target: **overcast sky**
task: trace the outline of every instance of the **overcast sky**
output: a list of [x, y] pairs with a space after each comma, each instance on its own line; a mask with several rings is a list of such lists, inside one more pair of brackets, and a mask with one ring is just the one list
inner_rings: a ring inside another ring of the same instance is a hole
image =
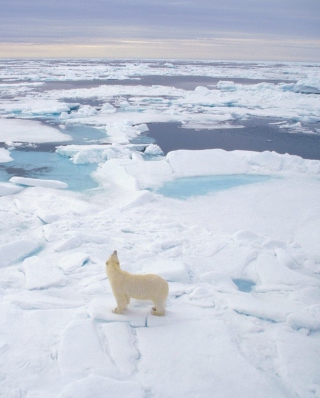
[[27, 57], [47, 56], [129, 58], [176, 58], [278, 60], [314, 61], [320, 63], [320, 0], [144, 0], [0, 0], [0, 57], [6, 57], [29, 56]]

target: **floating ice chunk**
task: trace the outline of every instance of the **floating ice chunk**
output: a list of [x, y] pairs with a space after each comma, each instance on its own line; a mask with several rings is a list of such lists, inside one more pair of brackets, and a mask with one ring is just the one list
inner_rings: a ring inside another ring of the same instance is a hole
[[251, 171], [262, 173], [278, 173], [283, 172], [284, 174], [293, 173], [301, 173], [320, 174], [320, 161], [316, 160], [304, 159], [298, 156], [286, 154], [279, 154], [275, 152], [265, 151], [263, 152], [243, 151], [236, 150], [231, 152], [235, 155], [240, 157], [242, 160], [247, 162]]
[[65, 183], [57, 180], [47, 180], [30, 178], [18, 177], [13, 177], [8, 181], [18, 184], [27, 186], [40, 187], [50, 188], [57, 189], [64, 189], [68, 188], [68, 184]]
[[206, 95], [210, 94], [211, 90], [210, 90], [206, 87], [203, 86], [199, 86], [195, 88], [194, 92], [201, 95]]
[[61, 146], [57, 147], [56, 152], [63, 156], [67, 156], [71, 158], [72, 162], [76, 164], [83, 164], [100, 163], [113, 158], [126, 158], [128, 159], [132, 157], [133, 153], [131, 149], [127, 147], [120, 146], [114, 145], [69, 145], [65, 146]]
[[171, 179], [173, 174], [169, 163], [165, 160], [161, 160], [157, 161], [139, 161], [127, 163], [125, 167], [126, 172], [136, 179], [139, 189], [145, 189], [156, 188], [162, 185], [163, 181], [166, 180]]
[[116, 112], [116, 108], [112, 105], [109, 103], [105, 103], [101, 108], [100, 113], [104, 113], [109, 114], [114, 113]]
[[97, 110], [93, 107], [89, 105], [81, 105], [78, 110], [74, 112], [72, 112], [70, 116], [73, 117], [77, 118], [78, 117], [88, 117], [93, 116], [97, 114]]
[[9, 183], [1, 183], [0, 181], [0, 196], [13, 195], [19, 192], [23, 189], [24, 189], [23, 187]]
[[216, 87], [222, 91], [230, 91], [232, 92], [237, 90], [237, 85], [232, 81], [219, 81]]
[[82, 398], [105, 398], [109, 396], [113, 398], [121, 398], [125, 397], [136, 398], [142, 398], [146, 395], [141, 386], [135, 381], [117, 380], [101, 376], [94, 374], [92, 374], [87, 377], [71, 383], [64, 388], [57, 398], [75, 398], [73, 397]]
[[5, 163], [13, 161], [13, 159], [10, 155], [10, 153], [7, 149], [3, 148], [0, 148], [0, 163]]
[[20, 240], [4, 244], [0, 246], [0, 267], [4, 267], [11, 264], [19, 261], [29, 256], [38, 250], [40, 247], [39, 241], [23, 239]]
[[63, 113], [62, 111], [59, 117], [59, 119], [64, 120], [70, 119], [71, 117], [71, 115], [67, 112], [64, 111]]
[[66, 285], [66, 280], [61, 270], [51, 265], [45, 264], [38, 256], [34, 256], [24, 260], [23, 265], [23, 269], [25, 274], [26, 282], [26, 288], [30, 290], [37, 289], [42, 289], [50, 287], [60, 287]]
[[143, 133], [149, 131], [149, 129], [147, 125], [148, 124], [142, 123], [144, 124], [136, 125], [135, 124], [135, 128], [141, 133]]
[[319, 78], [315, 77], [313, 78], [307, 78], [298, 80], [297, 83], [293, 84], [282, 84], [281, 86], [284, 91], [292, 91], [296, 93], [315, 94], [319, 94], [320, 92], [320, 82]]
[[45, 125], [37, 121], [9, 119], [0, 118], [0, 142], [12, 141], [27, 142], [37, 143], [54, 142], [60, 142], [71, 141], [72, 139], [69, 135], [61, 133], [58, 129]]
[[106, 129], [107, 135], [109, 139], [112, 143], [125, 144], [129, 143], [131, 139], [135, 138], [136, 137], [141, 134], [144, 130], [144, 128], [143, 127], [141, 131], [141, 127], [132, 125], [132, 124], [127, 121], [123, 121], [125, 122], [117, 122], [109, 123], [106, 125]]
[[249, 170], [249, 166], [247, 162], [234, 154], [233, 152], [229, 152], [219, 149], [215, 149], [213, 150], [202, 150], [196, 151], [180, 150], [168, 153], [166, 158], [177, 177], [192, 176], [197, 176], [215, 174], [240, 174], [245, 173]]
[[152, 155], [154, 156], [163, 155], [163, 152], [159, 146], [154, 144], [151, 144], [145, 149], [144, 153], [147, 155]]
[[136, 179], [132, 176], [126, 172], [125, 166], [131, 164], [132, 162], [131, 160], [119, 159], [111, 159], [99, 167], [96, 171], [92, 173], [92, 177], [102, 186], [109, 186], [112, 184], [117, 185], [125, 190], [129, 190], [134, 191], [139, 189], [138, 183]]

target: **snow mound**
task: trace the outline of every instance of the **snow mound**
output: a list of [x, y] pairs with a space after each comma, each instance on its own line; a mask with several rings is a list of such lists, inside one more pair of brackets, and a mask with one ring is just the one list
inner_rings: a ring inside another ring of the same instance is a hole
[[69, 384], [63, 390], [58, 396], [58, 398], [75, 398], [73, 397], [82, 398], [105, 398], [106, 394], [113, 398], [121, 398], [125, 397], [136, 398], [142, 398], [144, 395], [142, 388], [137, 382], [117, 380], [93, 374]]
[[8, 183], [0, 183], [0, 196], [13, 195], [19, 192], [25, 188], [22, 187], [14, 184]]
[[40, 249], [41, 245], [38, 241], [23, 239], [21, 240], [15, 241], [1, 245], [0, 248], [0, 267], [6, 267], [6, 266], [20, 261], [29, 256], [35, 252]]

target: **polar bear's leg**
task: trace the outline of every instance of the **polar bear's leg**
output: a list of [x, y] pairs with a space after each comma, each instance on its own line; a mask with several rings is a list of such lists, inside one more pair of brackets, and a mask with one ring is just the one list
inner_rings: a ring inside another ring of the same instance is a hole
[[165, 307], [166, 301], [160, 300], [155, 300], [154, 302], [154, 306], [152, 308], [151, 314], [161, 316], [165, 314]]
[[112, 311], [115, 313], [120, 314], [126, 309], [128, 302], [128, 300], [131, 300], [125, 295], [116, 295], [115, 298], [117, 303], [117, 307]]

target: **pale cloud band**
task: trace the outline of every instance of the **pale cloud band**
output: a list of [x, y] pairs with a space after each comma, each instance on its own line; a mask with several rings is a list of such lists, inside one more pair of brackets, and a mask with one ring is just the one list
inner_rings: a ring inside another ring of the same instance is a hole
[[319, 62], [320, 58], [320, 40], [283, 39], [273, 38], [269, 39], [257, 38], [222, 37], [211, 39], [135, 39], [131, 38], [123, 39], [97, 40], [96, 42], [92, 39], [86, 43], [72, 42], [46, 43], [0, 43], [0, 58], [95, 58], [142, 59], [200, 59], [207, 60], [212, 59], [229, 60], [284, 61], [298, 61]]

